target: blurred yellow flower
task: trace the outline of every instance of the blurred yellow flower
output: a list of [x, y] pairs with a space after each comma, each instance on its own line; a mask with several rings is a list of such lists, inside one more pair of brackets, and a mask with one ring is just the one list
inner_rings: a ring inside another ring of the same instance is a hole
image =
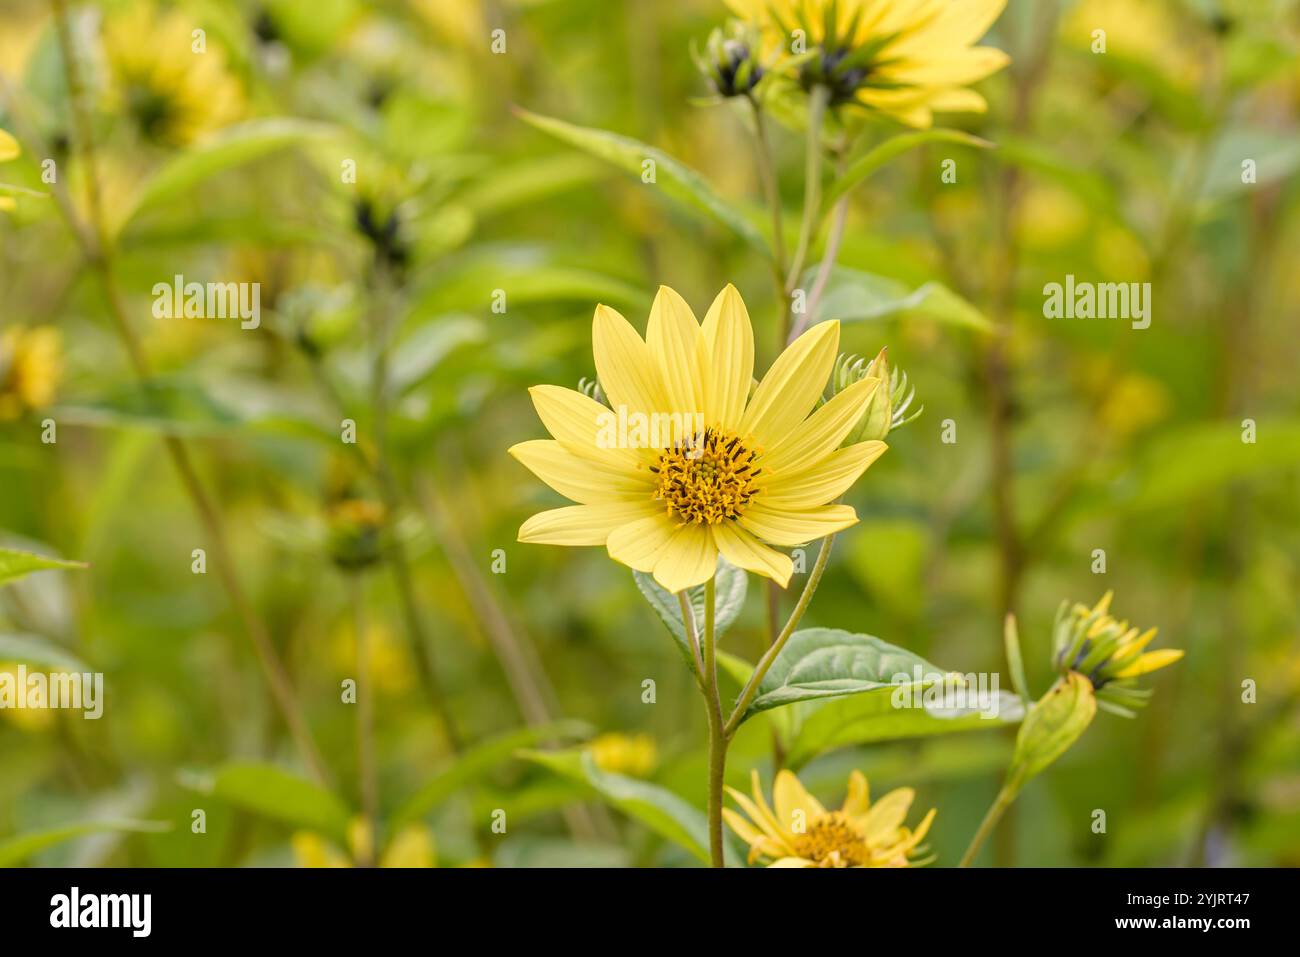
[[218, 47], [209, 44], [206, 35], [176, 9], [161, 12], [151, 4], [140, 3], [106, 21], [103, 38], [110, 78], [110, 93], [113, 109], [129, 117], [142, 139], [160, 145], [175, 147], [188, 145], [207, 133], [238, 119], [244, 108], [242, 88], [227, 69], [225, 55]]
[[26, 411], [42, 408], [52, 401], [62, 372], [61, 353], [61, 336], [58, 330], [49, 326], [37, 326], [29, 328], [13, 327], [0, 334], [0, 421], [16, 419]]
[[725, 0], [732, 11], [761, 28], [769, 51], [781, 47], [789, 55], [783, 68], [806, 89], [819, 85], [830, 88], [830, 104], [854, 104], [914, 127], [930, 127], [934, 111], [983, 112], [988, 106], [981, 95], [965, 87], [998, 71], [1010, 61], [1006, 53], [993, 47], [974, 46], [1003, 11], [1007, 0]]
[[[50, 708], [30, 707], [16, 708], [5, 707], [0, 709], [0, 715], [20, 730], [28, 732], [37, 732], [46, 730], [54, 724], [56, 716], [55, 710]], [[19, 664], [11, 662], [0, 662], [0, 675], [8, 675], [8, 682], [19, 688]]]
[[645, 341], [622, 315], [603, 305], [595, 310], [592, 347], [600, 386], [611, 408], [579, 392], [555, 386], [537, 386], [530, 390], [537, 412], [555, 439], [518, 443], [508, 451], [556, 491], [581, 504], [539, 513], [526, 520], [519, 532], [519, 541], [574, 546], [605, 546], [612, 558], [653, 577], [672, 593], [700, 584], [712, 576], [720, 553], [733, 564], [787, 586], [794, 567], [789, 556], [772, 548], [798, 546], [849, 527], [858, 521], [853, 507], [833, 503], [887, 447], [878, 440], [839, 447], [870, 404], [878, 379], [864, 378], [815, 409], [835, 363], [839, 339], [838, 322], [817, 323], [784, 351], [752, 394], [754, 346], [749, 316], [739, 293], [729, 284], [715, 299], [701, 326], [683, 298], [663, 285], [652, 304]]
[[[13, 136], [0, 128], [0, 163], [9, 161], [19, 156], [21, 151], [19, 144]], [[15, 199], [9, 195], [0, 194], [0, 211], [12, 210], [15, 206]]]
[[[368, 857], [369, 829], [363, 820], [354, 818], [349, 827], [350, 853], [345, 854], [325, 838], [314, 832], [301, 831], [291, 835], [290, 844], [297, 866], [305, 868], [347, 868], [355, 866], [355, 862]], [[431, 830], [424, 824], [409, 824], [398, 831], [388, 843], [378, 861], [378, 866], [385, 868], [437, 868], [435, 839]]]
[[627, 735], [613, 732], [600, 735], [591, 741], [587, 746], [597, 767], [605, 771], [639, 777], [644, 777], [653, 771], [657, 762], [657, 748], [653, 737], [647, 734]]
[[866, 777], [856, 770], [851, 773], [844, 805], [837, 811], [828, 811], [809, 793], [790, 770], [781, 770], [776, 776], [771, 807], [767, 804], [756, 769], [752, 775], [753, 801], [731, 787], [728, 791], [750, 820], [728, 808], [721, 813], [732, 830], [750, 845], [749, 862], [766, 858], [770, 867], [914, 867], [918, 846], [927, 833], [937, 812], [932, 808], [914, 830], [903, 825], [916, 793], [910, 788], [894, 789], [872, 805]]

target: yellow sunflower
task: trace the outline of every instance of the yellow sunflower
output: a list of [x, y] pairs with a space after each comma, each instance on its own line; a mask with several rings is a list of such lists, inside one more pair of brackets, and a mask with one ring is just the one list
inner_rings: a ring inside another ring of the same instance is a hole
[[30, 328], [13, 327], [0, 334], [0, 421], [16, 419], [25, 411], [42, 408], [53, 399], [62, 371], [60, 355], [61, 337], [58, 330], [48, 325]]
[[974, 46], [1005, 8], [1006, 0], [725, 0], [732, 11], [760, 28], [769, 49], [781, 48], [789, 55], [785, 69], [807, 89], [820, 85], [829, 88], [831, 104], [855, 104], [915, 127], [930, 127], [934, 111], [983, 112], [988, 106], [981, 95], [965, 87], [998, 71], [1010, 61], [1006, 53], [993, 47]]
[[788, 346], [753, 391], [754, 340], [749, 316], [739, 293], [729, 284], [715, 299], [701, 326], [687, 303], [669, 287], [661, 286], [652, 306], [644, 341], [617, 311], [598, 305], [593, 322], [593, 352], [600, 387], [610, 406], [560, 386], [537, 386], [530, 390], [537, 412], [555, 439], [527, 441], [511, 447], [510, 453], [552, 488], [579, 504], [532, 515], [519, 530], [519, 541], [574, 546], [605, 546], [613, 559], [652, 576], [672, 593], [700, 584], [713, 575], [719, 553], [735, 565], [787, 585], [794, 567], [789, 556], [772, 548], [798, 546], [847, 528], [858, 520], [852, 507], [834, 503], [887, 447], [878, 440], [839, 447], [868, 406], [879, 380], [866, 377], [816, 408], [837, 357], [839, 323], [820, 322]]
[[244, 103], [241, 87], [227, 69], [225, 56], [219, 48], [195, 37], [196, 25], [175, 9], [162, 13], [150, 4], [138, 4], [129, 11], [109, 20], [104, 29], [104, 46], [111, 79], [111, 94], [114, 108], [130, 119], [144, 140], [172, 148], [188, 145], [203, 135], [238, 118]]
[[916, 793], [910, 788], [898, 788], [871, 804], [867, 779], [856, 769], [849, 777], [847, 794], [841, 809], [829, 812], [809, 793], [791, 771], [783, 770], [776, 775], [771, 806], [765, 799], [756, 769], [752, 778], [753, 801], [732, 787], [727, 790], [749, 819], [726, 807], [721, 814], [734, 832], [750, 845], [749, 863], [764, 858], [770, 867], [914, 867], [918, 846], [927, 833], [937, 812], [932, 808], [913, 830], [903, 825]]

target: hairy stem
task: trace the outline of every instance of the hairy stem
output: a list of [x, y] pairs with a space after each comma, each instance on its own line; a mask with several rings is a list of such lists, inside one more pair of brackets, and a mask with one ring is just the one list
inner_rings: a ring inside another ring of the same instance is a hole
[[957, 866], [964, 868], [970, 866], [984, 843], [1015, 799], [1016, 791], [1004, 786], [1000, 791], [985, 816], [971, 842]]
[[781, 632], [757, 664], [725, 726], [724, 733], [728, 739], [733, 736], [750, 704], [757, 693], [759, 685], [806, 611], [819, 584], [829, 558], [834, 534], [823, 539], [817, 558], [797, 603]]
[[715, 579], [711, 578], [705, 583], [705, 612], [703, 654], [704, 673], [703, 678], [709, 727], [709, 757], [707, 817], [712, 867], [725, 867], [722, 837], [722, 799], [728, 739], [724, 729], [720, 694], [716, 668], [715, 600]]

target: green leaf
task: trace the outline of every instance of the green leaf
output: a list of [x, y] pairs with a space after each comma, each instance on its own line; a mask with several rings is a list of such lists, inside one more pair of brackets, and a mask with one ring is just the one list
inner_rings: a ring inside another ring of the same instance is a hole
[[953, 143], [984, 149], [994, 149], [996, 144], [956, 129], [935, 129], [906, 133], [895, 136], [853, 161], [847, 168], [826, 190], [823, 197], [823, 216], [827, 213], [839, 198], [846, 194], [901, 154], [924, 145], [939, 142]]
[[[694, 659], [682, 616], [679, 598], [659, 585], [650, 574], [634, 571], [633, 576], [641, 593], [668, 629], [691, 672], [695, 673]], [[741, 613], [747, 590], [747, 574], [741, 569], [732, 565], [719, 555], [715, 576], [715, 637], [720, 638]], [[691, 588], [688, 594], [694, 613], [696, 634], [702, 637], [704, 622], [704, 585]]]
[[1110, 181], [1095, 169], [1079, 165], [1057, 154], [1050, 148], [1034, 141], [1009, 135], [1000, 137], [997, 150], [992, 154], [993, 158], [1033, 173], [1072, 193], [1086, 204], [1092, 211], [1100, 213], [1115, 222], [1124, 222], [1117, 191]]
[[[1007, 692], [986, 693], [972, 704], [958, 707], [925, 704], [925, 691], [917, 690], [910, 698], [918, 707], [896, 707], [893, 694], [877, 693], [855, 694], [822, 702], [808, 702], [790, 710], [800, 712], [796, 732], [787, 745], [787, 760], [792, 769], [797, 769], [827, 750], [876, 742], [925, 737], [959, 732], [995, 729], [1019, 722], [1023, 718], [1024, 708], [1018, 697]], [[929, 691], [938, 693], [942, 686], [932, 685]]]
[[46, 666], [69, 672], [89, 672], [93, 670], [82, 660], [51, 640], [39, 636], [27, 634], [8, 633], [0, 635], [0, 662], [14, 662]]
[[[590, 753], [580, 749], [551, 752], [525, 752], [522, 756], [564, 777], [583, 783], [614, 808], [640, 822], [656, 834], [681, 846], [707, 865], [710, 861], [707, 820], [702, 812], [672, 792], [659, 786], [638, 779], [603, 771], [597, 767]], [[724, 833], [724, 852], [728, 866], [736, 866], [739, 862], [729, 836]]]
[[171, 825], [166, 822], [106, 819], [107, 820], [78, 822], [18, 835], [0, 842], [0, 868], [15, 867], [41, 851], [68, 841], [92, 834], [106, 832], [124, 832], [149, 833], [169, 830]]
[[285, 118], [270, 118], [253, 120], [230, 127], [198, 147], [178, 154], [154, 173], [143, 185], [128, 220], [146, 208], [175, 198], [193, 190], [205, 180], [224, 171], [286, 148], [310, 142], [319, 142], [338, 136], [340, 132], [335, 126], [318, 122]]
[[591, 731], [587, 725], [574, 721], [562, 721], [542, 726], [518, 729], [487, 740], [465, 751], [447, 768], [426, 782], [393, 816], [392, 825], [394, 829], [419, 818], [474, 780], [513, 757], [521, 750], [547, 741], [585, 736]]
[[19, 579], [33, 572], [56, 569], [79, 569], [88, 567], [86, 563], [53, 558], [15, 549], [0, 547], [0, 584]]
[[[907, 316], [917, 316], [944, 324], [990, 332], [995, 327], [976, 307], [937, 281], [929, 281], [914, 289], [898, 280], [837, 265], [832, 270], [826, 289], [818, 306], [814, 321], [838, 320], [842, 322], [871, 321]], [[809, 288], [815, 280], [811, 269], [803, 278], [803, 288]]]
[[347, 846], [347, 829], [351, 815], [347, 806], [333, 793], [310, 781], [271, 765], [251, 762], [233, 762], [222, 766], [211, 774], [182, 775], [182, 783], [195, 790], [267, 818], [328, 837], [342, 846]]
[[660, 150], [628, 137], [602, 130], [577, 126], [560, 120], [516, 108], [517, 115], [537, 129], [639, 177], [646, 159], [655, 163], [656, 187], [688, 208], [703, 214], [730, 229], [769, 259], [771, 254], [766, 240], [753, 224], [721, 198], [701, 174]]
[[839, 629], [812, 628], [795, 632], [788, 640], [759, 685], [758, 692], [744, 718], [762, 711], [802, 701], [867, 693], [882, 694], [886, 699], [899, 687], [925, 687], [949, 675], [919, 656], [869, 635], [854, 633]]

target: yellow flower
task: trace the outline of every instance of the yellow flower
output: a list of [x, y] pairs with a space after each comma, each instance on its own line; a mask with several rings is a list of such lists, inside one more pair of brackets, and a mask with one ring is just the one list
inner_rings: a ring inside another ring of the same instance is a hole
[[657, 749], [653, 737], [647, 734], [628, 735], [617, 733], [606, 733], [595, 738], [587, 746], [597, 767], [605, 771], [639, 777], [644, 777], [652, 772], [657, 762]]
[[61, 336], [57, 329], [46, 325], [29, 328], [16, 327], [6, 330], [0, 337], [0, 421], [16, 419], [25, 411], [42, 408], [52, 400], [62, 371], [60, 356]]
[[1151, 692], [1136, 688], [1132, 679], [1174, 663], [1183, 657], [1184, 651], [1177, 649], [1145, 650], [1158, 634], [1155, 627], [1142, 632], [1125, 621], [1118, 621], [1108, 613], [1113, 594], [1109, 590], [1092, 609], [1077, 603], [1071, 608], [1064, 602], [1058, 612], [1055, 628], [1054, 665], [1063, 674], [1075, 672], [1087, 678], [1097, 693], [1100, 708], [1131, 716], [1133, 709], [1143, 705]]
[[[0, 162], [5, 162], [17, 158], [21, 152], [20, 146], [14, 137], [0, 128]], [[0, 194], [0, 211], [8, 211], [15, 208], [15, 199], [9, 195]]]
[[713, 575], [719, 552], [731, 563], [786, 586], [794, 568], [789, 556], [772, 548], [802, 545], [853, 525], [858, 519], [850, 505], [832, 504], [887, 447], [878, 440], [839, 447], [868, 406], [879, 380], [867, 378], [842, 391], [814, 411], [835, 361], [839, 337], [838, 323], [820, 322], [787, 347], [750, 396], [754, 358], [753, 330], [740, 294], [729, 284], [714, 300], [701, 327], [685, 300], [666, 286], [660, 287], [651, 309], [645, 341], [615, 310], [598, 305], [593, 322], [593, 352], [601, 390], [611, 403], [609, 408], [578, 392], [554, 386], [538, 386], [530, 390], [538, 414], [555, 439], [527, 441], [511, 447], [510, 453], [556, 491], [580, 504], [539, 513], [526, 520], [519, 532], [519, 541], [574, 546], [605, 546], [612, 558], [653, 577], [672, 593], [700, 584]]
[[[291, 835], [290, 846], [298, 866], [306, 868], [351, 868], [357, 860], [369, 857], [368, 848], [370, 843], [369, 828], [362, 819], [354, 819], [349, 826], [350, 854], [345, 854], [323, 837], [313, 832], [302, 831]], [[388, 843], [379, 859], [378, 865], [382, 868], [435, 868], [437, 864], [434, 836], [431, 830], [423, 824], [410, 824], [398, 831]]]
[[163, 146], [182, 147], [239, 117], [243, 109], [242, 89], [227, 69], [225, 57], [220, 49], [208, 43], [206, 35], [195, 38], [196, 25], [175, 9], [160, 13], [152, 4], [135, 4], [130, 11], [109, 20], [104, 29], [104, 46], [111, 79], [111, 92], [114, 108], [131, 118], [143, 139]]
[[749, 863], [765, 858], [772, 867], [905, 867], [915, 865], [914, 857], [937, 812], [932, 808], [914, 830], [903, 825], [916, 793], [910, 788], [898, 788], [871, 805], [867, 779], [856, 769], [849, 777], [847, 798], [839, 811], [828, 811], [808, 793], [793, 773], [783, 769], [776, 776], [771, 807], [765, 800], [757, 771], [752, 776], [753, 801], [733, 788], [727, 790], [748, 816], [749, 820], [728, 808], [721, 813], [732, 830], [750, 845]]
[[818, 85], [829, 87], [832, 104], [854, 104], [914, 127], [930, 127], [934, 111], [983, 112], [987, 106], [984, 98], [965, 87], [992, 74], [1010, 62], [1006, 53], [993, 47], [972, 46], [1001, 14], [1007, 0], [726, 0], [731, 10], [760, 27], [770, 48], [780, 47], [795, 56], [786, 59], [785, 68], [806, 90]]

